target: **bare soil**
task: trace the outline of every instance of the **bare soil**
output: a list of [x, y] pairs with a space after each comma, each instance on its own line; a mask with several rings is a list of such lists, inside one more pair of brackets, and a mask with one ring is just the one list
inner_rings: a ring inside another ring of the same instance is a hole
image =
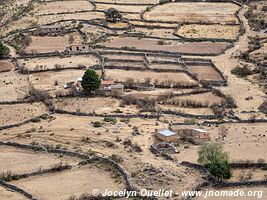
[[195, 54], [218, 54], [222, 52], [229, 44], [230, 43], [222, 42], [218, 43], [208, 42], [193, 42], [189, 43], [185, 42], [186, 43], [174, 42], [167, 42], [170, 44], [162, 45], [158, 45], [157, 40], [147, 39], [143, 39], [131, 38], [123, 37], [125, 38], [113, 37], [115, 38], [110, 38], [110, 40], [104, 43], [105, 46], [110, 47], [122, 48], [123, 47], [130, 47], [143, 50], [157, 50], [173, 52], [177, 52]]
[[223, 39], [235, 39], [237, 38], [239, 34], [240, 26], [238, 25], [201, 25], [192, 24], [188, 25], [182, 25], [178, 30], [176, 33], [177, 34], [180, 36], [182, 36], [188, 38], [204, 38]]
[[47, 112], [47, 110], [45, 106], [43, 104], [39, 103], [33, 103], [31, 104], [25, 104], [5, 105], [0, 105], [0, 113], [2, 117], [1, 116], [0, 123], [1, 125], [5, 125], [17, 123], [43, 114]]
[[14, 67], [14, 66], [11, 62], [3, 60], [4, 61], [0, 61], [0, 72], [5, 72], [10, 71], [15, 68]]
[[144, 18], [148, 20], [157, 21], [162, 21], [183, 22], [206, 22], [227, 24], [228, 23], [238, 23], [238, 21], [234, 14], [240, 7], [232, 3], [222, 3], [192, 2], [176, 2], [174, 3], [169, 3], [161, 5], [156, 6], [149, 11], [145, 13]]
[[28, 53], [44, 53], [58, 51], [64, 51], [65, 49], [68, 45], [68, 41], [66, 37], [59, 37], [61, 36], [56, 37], [44, 36], [45, 37], [32, 36], [32, 41], [29, 46], [26, 47], [25, 51]]
[[41, 153], [30, 151], [18, 149], [11, 147], [0, 147], [1, 151], [0, 158], [0, 173], [9, 171], [14, 174], [18, 174], [35, 172], [41, 169], [48, 169], [60, 163], [72, 165], [73, 164], [77, 164], [79, 160], [77, 159], [72, 158], [68, 157], [59, 157], [59, 156], [46, 153]]
[[111, 177], [111, 173], [107, 172], [102, 169], [91, 166], [85, 166], [83, 167], [75, 168], [71, 170], [58, 173], [54, 174], [48, 174], [40, 176], [32, 177], [12, 182], [13, 184], [26, 190], [30, 192], [39, 199], [44, 200], [59, 200], [66, 199], [73, 195], [78, 196], [82, 194], [87, 193], [91, 194], [93, 190], [97, 188], [102, 193], [107, 189], [113, 191], [120, 191], [124, 189], [124, 183], [115, 182]]

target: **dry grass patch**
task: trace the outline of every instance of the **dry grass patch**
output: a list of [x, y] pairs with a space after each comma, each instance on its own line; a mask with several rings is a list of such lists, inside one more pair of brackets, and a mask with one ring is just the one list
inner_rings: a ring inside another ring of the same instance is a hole
[[122, 38], [118, 37], [112, 37], [112, 38], [103, 44], [107, 47], [112, 47], [126, 49], [137, 49], [155, 51], [155, 50], [160, 51], [179, 52], [183, 53], [200, 54], [218, 54], [222, 52], [229, 44], [230, 43], [222, 42], [215, 43], [211, 42], [183, 42], [185, 43], [175, 41], [175, 42], [171, 41], [169, 41], [164, 45], [162, 45], [158, 44], [158, 40], [148, 39], [142, 39], [127, 37]]
[[[77, 81], [77, 79], [82, 77], [84, 73], [84, 71], [82, 70], [63, 70], [65, 71], [53, 72], [43, 72], [31, 74], [29, 77], [29, 79], [32, 85], [37, 89], [43, 90], [52, 91], [63, 89], [64, 89], [64, 84], [65, 84], [72, 81]], [[57, 82], [57, 84], [54, 83]]]
[[37, 15], [52, 14], [67, 12], [87, 11], [89, 11], [93, 10], [94, 7], [93, 6], [89, 1], [81, 0], [73, 1], [61, 1], [45, 2], [38, 4], [36, 8], [35, 7], [35, 12]]
[[200, 94], [185, 96], [175, 97], [167, 100], [167, 102], [182, 102], [191, 101], [202, 104], [207, 106], [211, 106], [213, 104], [220, 104], [222, 102], [222, 98], [217, 96], [210, 92], [208, 93]]
[[10, 190], [3, 187], [0, 187], [1, 200], [27, 200], [28, 198], [24, 196], [23, 195]]
[[144, 17], [146, 20], [159, 21], [185, 22], [190, 22], [194, 23], [194, 22], [217, 23], [238, 23], [238, 21], [234, 14], [240, 7], [232, 3], [221, 3], [215, 2], [217, 3], [197, 2], [176, 2], [174, 3], [169, 3], [157, 6], [145, 13]]
[[103, 12], [96, 12], [92, 11], [92, 12], [72, 13], [66, 14], [55, 15], [41, 16], [38, 17], [38, 24], [44, 24], [56, 22], [62, 20], [87, 20], [99, 18], [104, 18], [105, 16]]
[[14, 67], [14, 66], [11, 62], [3, 60], [4, 61], [0, 61], [0, 72], [5, 72], [10, 71], [15, 68]]
[[99, 64], [99, 60], [96, 56], [90, 55], [76, 55], [78, 56], [72, 55], [74, 56], [60, 58], [62, 57], [44, 57], [40, 58], [24, 59], [18, 59], [18, 63], [22, 66], [23, 66], [30, 71], [45, 69], [54, 69], [58, 67], [59, 69], [66, 68], [72, 68], [76, 67], [78, 68], [82, 66], [91, 67], [94, 65]]
[[135, 12], [142, 13], [140, 12], [146, 9], [146, 6], [133, 5], [131, 6], [119, 5], [101, 4], [97, 4], [96, 9], [97, 10], [102, 10], [104, 11], [109, 9], [110, 8], [114, 8], [121, 12]]
[[73, 164], [78, 162], [78, 159], [61, 157], [52, 154], [37, 152], [29, 151], [21, 149], [17, 149], [12, 147], [0, 147], [1, 152], [0, 157], [0, 173], [10, 171], [15, 174], [29, 173], [40, 170], [44, 169], [48, 169], [55, 165], [60, 163], [65, 164]]
[[64, 51], [65, 49], [69, 44], [67, 37], [59, 37], [61, 36], [55, 37], [46, 36], [44, 37], [33, 36], [31, 37], [32, 41], [29, 46], [27, 46], [25, 50], [27, 54], [28, 53], [44, 53], [58, 51]]
[[180, 82], [195, 85], [196, 83], [197, 82], [187, 75], [183, 73], [172, 73], [164, 72], [160, 73], [148, 71], [140, 71], [132, 70], [128, 71], [122, 70], [107, 70], [106, 73], [107, 77], [113, 78], [114, 79], [119, 82], [126, 82], [128, 79], [133, 78], [135, 82], [144, 82], [146, 78], [150, 78], [151, 79], [151, 83], [156, 82], [160, 83], [163, 82], [171, 82], [176, 83]]
[[196, 65], [198, 66], [191, 65], [187, 65], [188, 70], [193, 74], [195, 74], [199, 80], [223, 80], [223, 78], [212, 66], [202, 65]]
[[19, 74], [15, 72], [7, 72], [3, 73], [0, 73], [0, 90], [1, 92], [0, 101], [15, 101], [18, 99], [23, 98], [28, 94], [29, 86], [27, 78], [27, 76]]
[[107, 114], [116, 114], [117, 110], [119, 110], [125, 114], [128, 113], [135, 113], [138, 111], [132, 107], [127, 107], [121, 108], [120, 105], [121, 101], [118, 100], [113, 98], [102, 98], [98, 97], [100, 98], [82, 98], [78, 99], [76, 98], [58, 99], [55, 103], [57, 109], [66, 110], [66, 111], [82, 113], [86, 113]]
[[59, 173], [50, 174], [39, 176], [27, 178], [22, 180], [14, 181], [11, 183], [29, 192], [39, 199], [54, 200], [59, 200], [66, 199], [73, 195], [78, 196], [84, 193], [88, 193], [91, 194], [93, 189], [98, 188], [102, 194], [107, 189], [113, 191], [120, 191], [124, 189], [124, 183], [115, 182], [115, 179], [111, 178], [111, 173], [100, 168], [88, 166], [83, 166], [85, 167], [73, 168], [72, 170], [66, 171]]
[[34, 103], [30, 104], [25, 104], [5, 105], [0, 105], [0, 115], [2, 116], [0, 119], [0, 124], [3, 125], [7, 125], [17, 123], [43, 114], [47, 112], [47, 110], [45, 106], [41, 103]]
[[232, 40], [237, 38], [239, 34], [240, 26], [238, 25], [203, 25], [191, 24], [189, 25], [182, 25], [176, 33], [177, 34], [184, 37], [189, 38], [203, 38], [222, 39], [232, 39]]
[[142, 2], [139, 2], [135, 0], [96, 0], [96, 2], [110, 2], [115, 4], [116, 3], [125, 3], [123, 4], [127, 3], [136, 4], [134, 3], [143, 4], [153, 4], [158, 3], [158, 0], [142, 0]]

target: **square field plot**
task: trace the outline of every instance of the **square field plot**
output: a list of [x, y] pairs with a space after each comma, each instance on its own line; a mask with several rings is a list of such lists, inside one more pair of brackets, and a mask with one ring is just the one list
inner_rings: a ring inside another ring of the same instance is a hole
[[153, 8], [145, 13], [143, 17], [147, 20], [156, 21], [187, 22], [195, 23], [193, 22], [204, 23], [216, 23], [229, 24], [238, 23], [238, 18], [234, 15], [240, 7], [232, 3], [223, 3], [215, 2], [217, 3], [197, 2], [175, 2], [171, 3], [167, 3], [162, 5], [158, 5]]
[[89, 11], [93, 10], [94, 6], [88, 1], [84, 0], [78, 0], [76, 1], [58, 1], [44, 2], [37, 4], [35, 4], [36, 8], [35, 9], [35, 13], [38, 15], [53, 14], [69, 12], [85, 11]]
[[24, 103], [22, 104], [4, 105], [0, 105], [0, 116], [1, 114], [0, 122], [0, 126], [2, 126], [16, 123], [21, 122], [46, 113], [48, 111], [47, 110], [44, 104], [40, 103], [35, 103], [29, 104]]
[[34, 196], [39, 199], [52, 200], [58, 200], [67, 199], [74, 195], [79, 196], [85, 193], [87, 194], [91, 194], [93, 189], [99, 189], [102, 194], [107, 189], [113, 191], [122, 191], [124, 188], [124, 184], [115, 181], [111, 176], [112, 174], [100, 168], [86, 166], [84, 167], [74, 168], [70, 170], [57, 173], [49, 174], [22, 179], [11, 183], [29, 192]]

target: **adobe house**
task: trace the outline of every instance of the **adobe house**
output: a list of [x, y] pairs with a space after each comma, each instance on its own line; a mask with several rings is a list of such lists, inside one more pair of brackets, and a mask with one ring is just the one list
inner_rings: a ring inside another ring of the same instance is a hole
[[124, 93], [124, 85], [120, 84], [116, 84], [113, 80], [101, 80], [101, 87], [100, 85], [101, 90], [107, 93], [113, 94], [117, 94], [120, 95]]
[[202, 143], [210, 140], [210, 136], [208, 132], [202, 129], [197, 128], [193, 126], [175, 126], [177, 127], [172, 127], [172, 130], [177, 133], [180, 139], [188, 140], [189, 141], [195, 144], [200, 144]]
[[43, 26], [39, 26], [35, 31], [32, 32], [36, 35], [61, 35], [66, 33], [66, 30], [64, 26], [60, 25], [41, 25]]
[[156, 134], [157, 138], [158, 138], [163, 141], [166, 142], [177, 142], [178, 140], [178, 134], [168, 129], [161, 129], [163, 130], [158, 130]]

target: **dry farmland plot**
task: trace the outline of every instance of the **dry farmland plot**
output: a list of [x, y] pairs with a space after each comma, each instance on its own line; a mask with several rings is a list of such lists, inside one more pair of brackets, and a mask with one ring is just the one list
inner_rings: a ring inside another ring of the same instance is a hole
[[131, 24], [138, 26], [158, 26], [163, 27], [170, 28], [174, 29], [177, 28], [177, 24], [161, 23], [163, 22], [158, 23], [160, 22], [149, 22], [137, 20], [131, 20]]
[[160, 51], [177, 52], [191, 54], [219, 54], [223, 52], [227, 47], [230, 43], [223, 42], [219, 43], [207, 42], [190, 42], [192, 43], [184, 42], [185, 43], [177, 42], [168, 42], [171, 44], [165, 45], [159, 45], [157, 40], [147, 39], [141, 39], [126, 37], [125, 38], [113, 37], [114, 38], [109, 38], [112, 39], [104, 43], [105, 46], [108, 47], [122, 48], [123, 47], [130, 47], [143, 50], [148, 50], [153, 51], [155, 50]]
[[128, 3], [129, 4], [154, 4], [158, 3], [158, 0], [143, 0], [139, 2], [140, 1], [132, 0], [95, 0], [95, 2], [104, 2], [115, 3], [113, 4], [117, 3], [121, 3], [126, 4]]
[[75, 164], [79, 162], [79, 159], [60, 157], [52, 154], [44, 153], [39, 153], [31, 151], [24, 150], [11, 147], [7, 147], [1, 146], [3, 147], [0, 147], [1, 152], [0, 157], [0, 173], [9, 171], [15, 174], [30, 173], [36, 171], [40, 169], [48, 169], [60, 163], [65, 164]]
[[93, 10], [94, 7], [93, 6], [89, 1], [84, 0], [80, 0], [78, 1], [59, 1], [47, 2], [38, 4], [36, 8], [35, 7], [35, 12], [37, 15], [52, 14], [67, 12], [87, 11], [89, 11]]
[[114, 79], [117, 81], [121, 82], [125, 82], [127, 79], [132, 78], [136, 81], [143, 82], [144, 82], [146, 78], [150, 78], [152, 83], [157, 79], [160, 82], [158, 83], [162, 82], [167, 81], [188, 83], [193, 85], [197, 84], [195, 80], [194, 80], [186, 74], [182, 73], [164, 73], [166, 72], [159, 73], [148, 71], [140, 71], [132, 70], [128, 71], [122, 70], [107, 70], [106, 72], [106, 76]]
[[238, 23], [238, 21], [234, 14], [240, 7], [232, 3], [218, 3], [194, 2], [190, 3], [186, 2], [176, 2], [174, 3], [169, 3], [157, 6], [153, 8], [149, 11], [144, 14], [144, 18], [147, 20], [158, 21], [186, 22], [190, 22], [195, 23], [193, 22], [214, 23]]
[[169, 57], [158, 55], [152, 56], [154, 55], [148, 55], [147, 58], [150, 62], [157, 61], [168, 61], [177, 62], [179, 59], [179, 57]]
[[14, 67], [14, 66], [11, 62], [6, 60], [7, 61], [4, 60], [2, 61], [0, 61], [0, 72], [4, 72], [11, 71]]
[[10, 190], [11, 189], [7, 189], [3, 187], [0, 187], [1, 200], [27, 200], [28, 198], [24, 196], [23, 195]]
[[147, 36], [153, 37], [168, 38], [177, 38], [177, 36], [173, 35], [174, 29], [169, 29], [171, 28], [167, 29], [168, 28], [164, 29], [158, 29], [154, 28], [156, 29], [139, 28], [135, 28], [133, 31], [133, 33], [139, 32], [137, 33], [143, 33]]
[[47, 110], [45, 106], [41, 103], [35, 103], [31, 104], [25, 104], [5, 105], [0, 105], [0, 116], [1, 114], [0, 122], [0, 126], [12, 124], [24, 121], [31, 118], [41, 115], [47, 112]]
[[214, 114], [210, 108], [188, 108], [182, 107], [171, 105], [164, 105], [160, 104], [158, 105], [157, 106], [157, 107], [163, 110], [170, 110], [172, 111], [184, 113], [194, 115], [212, 115]]
[[92, 55], [76, 55], [78, 56], [72, 55], [74, 56], [61, 58], [62, 57], [44, 57], [40, 58], [24, 59], [18, 59], [18, 61], [19, 65], [23, 65], [24, 66], [30, 71], [39, 70], [43, 68], [48, 69], [54, 69], [56, 65], [60, 65], [60, 68], [71, 68], [78, 67], [82, 65], [87, 67], [91, 67], [94, 65], [99, 64], [99, 62], [98, 58]]
[[38, 22], [38, 24], [44, 24], [56, 22], [62, 20], [87, 20], [100, 18], [104, 18], [105, 16], [103, 12], [93, 12], [93, 11], [91, 12], [74, 13], [64, 14], [56, 15], [40, 16], [37, 18]]
[[120, 53], [115, 54], [111, 53], [110, 54], [102, 53], [102, 57], [103, 56], [109, 59], [115, 59], [130, 60], [144, 60], [144, 56], [142, 55], [135, 55], [133, 54], [131, 55]]
[[26, 47], [25, 51], [28, 53], [32, 53], [36, 52], [37, 53], [43, 53], [59, 51], [64, 51], [67, 46], [69, 45], [67, 37], [51, 37], [47, 36], [43, 37], [36, 37], [32, 36], [32, 41], [29, 46]]
[[188, 70], [192, 73], [196, 75], [199, 80], [223, 80], [223, 78], [212, 66], [202, 65], [192, 66], [194, 65], [187, 65]]
[[137, 63], [135, 62], [125, 62], [121, 61], [117, 62], [109, 61], [111, 62], [106, 62], [105, 65], [108, 69], [108, 66], [117, 66], [122, 68], [125, 67], [129, 68], [133, 67], [136, 68], [134, 67], [141, 68], [145, 68], [145, 66], [143, 62], [142, 61]]
[[150, 64], [149, 68], [150, 67], [152, 69], [179, 69], [179, 70], [183, 69], [181, 64], [161, 64], [153, 63], [155, 64]]
[[137, 113], [137, 112], [136, 108], [132, 107], [123, 107], [125, 108], [120, 107], [121, 100], [120, 102], [119, 100], [112, 98], [86, 98], [77, 100], [76, 98], [68, 98], [64, 99], [58, 99], [55, 103], [56, 108], [61, 110], [65, 110], [71, 112], [89, 113], [104, 114], [115, 114], [118, 109], [124, 113], [125, 114], [129, 114], [129, 113], [133, 114]]
[[241, 157], [244, 160], [248, 159], [251, 160], [256, 161], [261, 158], [265, 159], [266, 160], [267, 159], [267, 155], [262, 152], [266, 152], [267, 150], [266, 141], [267, 143], [267, 127], [265, 123], [258, 123], [252, 124], [254, 123], [250, 124], [231, 124], [228, 126], [226, 126], [228, 129], [226, 138], [224, 140], [224, 149], [229, 152], [229, 156], [231, 160], [240, 160]]
[[28, 93], [29, 88], [29, 84], [26, 75], [22, 75], [15, 72], [3, 72], [5, 73], [0, 73], [0, 90], [1, 92], [0, 101], [15, 101], [20, 98], [24, 98]]
[[107, 189], [111, 191], [122, 191], [124, 188], [124, 184], [119, 182], [115, 182], [116, 179], [113, 179], [111, 173], [106, 171], [103, 169], [88, 165], [86, 166], [74, 168], [68, 171], [65, 171], [58, 173], [49, 174], [41, 176], [37, 176], [19, 180], [18, 181], [14, 181], [11, 183], [29, 192], [39, 199], [52, 200], [58, 200], [67, 199], [72, 195], [78, 196], [84, 193], [91, 194], [93, 189], [98, 188], [102, 194]]
[[190, 25], [182, 25], [176, 33], [177, 34], [180, 36], [188, 38], [203, 38], [222, 39], [229, 39], [233, 40], [237, 38], [239, 34], [240, 26], [238, 25], [200, 25], [192, 24]]
[[114, 8], [121, 12], [133, 12], [142, 13], [140, 12], [146, 9], [146, 6], [140, 6], [130, 5], [132, 6], [119, 5], [101, 4], [97, 4], [96, 9], [96, 10], [100, 10], [104, 11], [109, 9], [110, 8]]
[[[65, 71], [53, 72], [43, 72], [31, 74], [29, 77], [30, 81], [35, 88], [38, 89], [45, 90], [49, 91], [59, 89], [63, 89], [65, 84], [72, 81], [77, 81], [77, 78], [81, 78], [83, 76], [84, 72], [83, 70], [63, 70]], [[55, 81], [59, 83], [56, 85], [55, 86]]]
[[210, 92], [209, 93], [199, 94], [186, 96], [176, 97], [172, 98], [166, 101], [169, 102], [170, 100], [170, 102], [174, 101], [175, 102], [190, 100], [190, 101], [199, 102], [204, 104], [207, 103], [208, 105], [217, 104], [221, 103], [222, 102], [222, 98], [219, 97], [215, 95]]

